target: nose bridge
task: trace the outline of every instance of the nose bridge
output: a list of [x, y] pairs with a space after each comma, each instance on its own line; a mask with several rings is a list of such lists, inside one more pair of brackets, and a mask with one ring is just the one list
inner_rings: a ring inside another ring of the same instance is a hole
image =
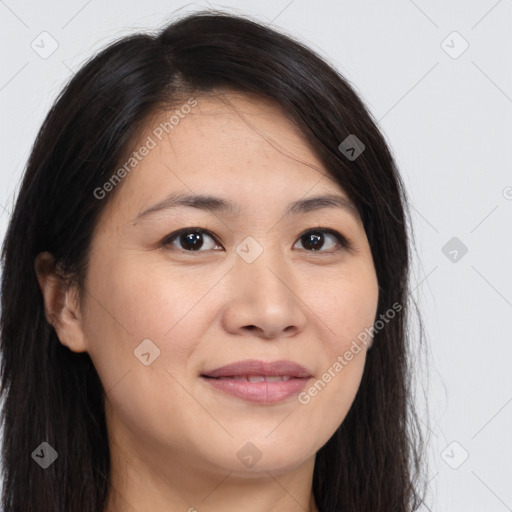
[[268, 303], [275, 301], [289, 300], [290, 289], [284, 284], [290, 281], [291, 277], [290, 269], [279, 249], [268, 246], [264, 247], [253, 239], [249, 237], [237, 247], [237, 260], [235, 263], [235, 279], [237, 286], [242, 287], [245, 292], [250, 292], [250, 295], [256, 295], [262, 299], [266, 298]]

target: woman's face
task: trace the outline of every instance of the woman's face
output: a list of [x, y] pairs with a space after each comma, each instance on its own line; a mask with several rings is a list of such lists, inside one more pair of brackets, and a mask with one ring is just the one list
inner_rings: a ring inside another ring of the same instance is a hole
[[[64, 341], [72, 350], [89, 352], [106, 392], [106, 408], [109, 436], [126, 458], [148, 467], [175, 468], [253, 476], [263, 471], [284, 472], [313, 461], [314, 456], [342, 423], [356, 395], [365, 363], [366, 347], [359, 342], [360, 350], [349, 360], [344, 356], [362, 331], [373, 325], [377, 309], [378, 286], [370, 249], [362, 223], [354, 210], [321, 202], [292, 204], [328, 194], [349, 201], [341, 188], [327, 173], [295, 128], [272, 104], [231, 93], [223, 100], [199, 96], [195, 107], [180, 109], [179, 123], [162, 136], [162, 125], [174, 112], [167, 112], [151, 124], [134, 149], [140, 157], [101, 216], [94, 233], [79, 334]], [[272, 367], [280, 382], [260, 378], [273, 369], [256, 363], [225, 371], [223, 378], [204, 377], [218, 368], [249, 360], [265, 363], [288, 361], [290, 365]], [[218, 198], [185, 206], [177, 204], [177, 195], [206, 195]], [[347, 250], [335, 236], [336, 231], [348, 239], [353, 247]], [[238, 374], [261, 376], [250, 381]], [[305, 369], [301, 377], [293, 363]]]

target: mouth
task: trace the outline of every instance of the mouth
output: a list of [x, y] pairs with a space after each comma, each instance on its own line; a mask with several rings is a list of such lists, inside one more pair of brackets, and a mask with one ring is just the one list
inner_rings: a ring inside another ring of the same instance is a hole
[[287, 381], [291, 379], [298, 378], [287, 375], [276, 376], [258, 375], [238, 375], [218, 377], [213, 377], [206, 375], [202, 375], [202, 377], [214, 379], [230, 379], [239, 381], [254, 382], [272, 382]]
[[310, 372], [303, 366], [293, 362], [283, 360], [272, 362], [267, 362], [256, 360], [246, 360], [223, 366], [206, 372], [200, 375], [203, 381], [215, 389], [224, 393], [246, 401], [267, 404], [279, 402], [299, 393], [305, 386], [312, 376]]

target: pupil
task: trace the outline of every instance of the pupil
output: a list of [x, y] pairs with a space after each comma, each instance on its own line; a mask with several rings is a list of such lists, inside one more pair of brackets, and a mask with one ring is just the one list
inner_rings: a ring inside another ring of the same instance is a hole
[[[316, 250], [320, 247], [321, 247], [323, 239], [323, 235], [309, 234], [306, 238], [307, 242], [305, 245], [306, 248], [311, 248], [312, 250]], [[314, 241], [311, 244], [310, 241]]]
[[183, 247], [187, 247], [187, 245], [193, 249], [197, 249], [201, 248], [202, 244], [201, 235], [198, 233], [188, 233], [190, 234], [182, 235], [182, 240], [181, 240]]

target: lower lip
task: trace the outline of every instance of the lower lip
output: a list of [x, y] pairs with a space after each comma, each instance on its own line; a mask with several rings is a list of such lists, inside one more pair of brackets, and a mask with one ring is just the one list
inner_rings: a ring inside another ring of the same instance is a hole
[[306, 385], [310, 378], [291, 378], [287, 381], [283, 381], [265, 382], [266, 381], [254, 382], [244, 381], [226, 378], [214, 378], [200, 377], [213, 387], [226, 393], [250, 402], [263, 403], [275, 403], [286, 399], [299, 393]]

